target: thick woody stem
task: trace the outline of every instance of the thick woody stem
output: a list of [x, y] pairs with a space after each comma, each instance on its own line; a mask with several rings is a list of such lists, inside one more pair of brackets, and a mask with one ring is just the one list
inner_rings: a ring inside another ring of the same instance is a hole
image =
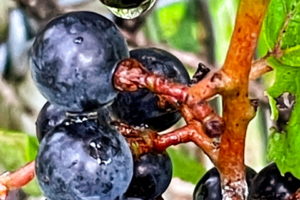
[[16, 171], [12, 172], [8, 172], [4, 173], [0, 176], [0, 200], [5, 200], [8, 193], [8, 191], [17, 189], [22, 187], [28, 183], [34, 178], [35, 174], [35, 163], [36, 162], [32, 161]]
[[219, 156], [217, 166], [221, 174], [223, 189], [223, 199], [245, 199], [247, 194], [247, 189], [245, 179], [244, 152], [245, 140], [246, 132], [249, 121], [254, 117], [254, 110], [248, 97], [248, 91], [249, 77], [253, 55], [255, 50], [258, 36], [260, 32], [261, 26], [268, 4], [269, 0], [241, 0], [239, 8], [235, 27], [230, 45], [230, 46], [222, 72], [228, 75], [232, 81], [231, 86], [231, 90], [226, 90], [221, 93], [223, 96], [223, 118], [225, 122], [225, 130], [222, 136]]

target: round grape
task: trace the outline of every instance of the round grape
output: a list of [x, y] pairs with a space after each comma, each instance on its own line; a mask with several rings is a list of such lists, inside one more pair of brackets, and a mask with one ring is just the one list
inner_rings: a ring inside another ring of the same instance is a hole
[[[194, 190], [193, 196], [193, 200], [221, 200], [222, 198], [221, 188], [220, 181], [220, 176], [218, 171], [216, 168], [212, 168], [203, 176], [197, 184]], [[248, 188], [251, 188], [252, 182], [253, 179], [256, 174], [256, 172], [252, 169], [248, 167], [246, 167], [246, 179], [248, 186]]]
[[[132, 92], [120, 92], [116, 99], [112, 105], [112, 112], [116, 114], [117, 118], [131, 125], [138, 126], [144, 124], [148, 125], [152, 129], [159, 131], [165, 130], [175, 124], [181, 117], [180, 113], [173, 108], [170, 107], [166, 108], [160, 108], [158, 105], [158, 97], [146, 89], [139, 89], [138, 91]], [[130, 57], [136, 59], [140, 62], [150, 71], [158, 75], [164, 76], [175, 82], [185, 84], [189, 84], [189, 76], [183, 64], [173, 55], [164, 50], [155, 48], [143, 48], [130, 51]]]
[[134, 198], [141, 199], [154, 199], [162, 194], [167, 188], [171, 181], [172, 177], [172, 164], [168, 155], [165, 151], [164, 153], [148, 153], [134, 159], [134, 171], [133, 178], [127, 191], [125, 195], [126, 199]]
[[46, 99], [53, 104], [63, 107], [68, 111], [77, 112], [93, 110], [113, 100], [117, 94], [112, 83], [112, 77], [117, 62], [124, 58], [128, 57], [128, 51], [126, 43], [120, 32], [112, 22], [104, 17], [95, 13], [94, 12], [74, 12], [68, 13], [54, 19], [37, 35], [31, 51], [31, 66], [32, 76], [37, 86]]
[[62, 124], [58, 126], [47, 134], [46, 134], [41, 143], [36, 161], [36, 173], [39, 184], [46, 197], [52, 200], [110, 200], [117, 199], [125, 193], [131, 181], [133, 172], [133, 161], [131, 152], [124, 138], [116, 131], [105, 126], [101, 126], [93, 121], [85, 121], [80, 123]]
[[251, 200], [284, 200], [297, 191], [300, 187], [300, 180], [294, 177], [291, 173], [287, 173], [283, 175], [281, 175], [281, 174], [275, 163], [272, 163], [264, 168], [257, 174], [253, 180], [253, 184], [250, 191], [249, 198]]
[[66, 118], [66, 111], [60, 107], [54, 105], [47, 101], [39, 113], [38, 117], [36, 121], [36, 135], [39, 141], [43, 140], [42, 139], [47, 133], [60, 124], [63, 123]]

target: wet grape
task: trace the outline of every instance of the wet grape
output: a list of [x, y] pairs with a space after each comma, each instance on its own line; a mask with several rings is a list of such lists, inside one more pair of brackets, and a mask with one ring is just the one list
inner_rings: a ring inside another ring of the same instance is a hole
[[128, 52], [126, 43], [122, 35], [113, 23], [104, 17], [95, 13], [89, 12], [70, 12], [54, 19], [37, 35], [31, 51], [31, 66], [32, 76], [41, 93], [45, 96], [47, 100], [53, 104], [58, 105], [69, 111], [77, 112], [93, 110], [111, 101], [116, 97], [117, 93], [112, 84], [112, 77], [117, 62], [122, 59], [128, 57]]
[[93, 121], [88, 120], [80, 123], [70, 123], [69, 125], [63, 124], [58, 126], [47, 134], [46, 134], [41, 143], [36, 161], [36, 173], [39, 184], [45, 196], [50, 199], [54, 200], [108, 200], [117, 199], [123, 195], [130, 183], [133, 172], [133, 162], [130, 150], [124, 138], [117, 132], [107, 126], [102, 126]]

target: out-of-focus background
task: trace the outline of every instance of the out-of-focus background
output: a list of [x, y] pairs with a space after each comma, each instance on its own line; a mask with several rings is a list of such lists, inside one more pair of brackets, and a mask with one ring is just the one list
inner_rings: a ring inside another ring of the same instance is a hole
[[[38, 148], [38, 143], [35, 137], [35, 121], [40, 110], [46, 101], [37, 90], [31, 79], [28, 62], [28, 53], [37, 32], [52, 18], [62, 13], [77, 10], [89, 10], [102, 14], [114, 21], [119, 27], [126, 38], [131, 49], [148, 46], [162, 48], [177, 56], [184, 64], [192, 75], [200, 62], [212, 67], [220, 67], [224, 60], [233, 28], [238, 0], [158, 0], [153, 8], [146, 14], [131, 20], [123, 20], [112, 15], [103, 4], [96, 0], [1, 0], [0, 5], [0, 168], [0, 172], [17, 169], [26, 163], [34, 159]], [[168, 150], [173, 162], [173, 181], [164, 196], [165, 200], [191, 200], [194, 187], [206, 170], [213, 166], [199, 148], [190, 143], [173, 147]], [[266, 164], [265, 154], [268, 123], [265, 116], [269, 117], [267, 103], [262, 91], [264, 86], [260, 80], [251, 83], [251, 93], [255, 98], [259, 98], [261, 107], [258, 111], [257, 117], [251, 122], [247, 138], [246, 155], [246, 164], [258, 171]], [[42, 199], [37, 183], [33, 182], [23, 189], [26, 195], [12, 196], [12, 199]], [[212, 101], [213, 106], [221, 112], [220, 100], [217, 98]], [[257, 54], [264, 52], [264, 45], [260, 43]]]

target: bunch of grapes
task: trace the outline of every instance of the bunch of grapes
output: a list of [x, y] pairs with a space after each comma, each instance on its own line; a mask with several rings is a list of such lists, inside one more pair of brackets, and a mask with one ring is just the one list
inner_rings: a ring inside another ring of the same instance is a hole
[[[130, 141], [130, 133], [128, 138], [119, 131], [118, 124], [125, 124], [136, 129], [146, 130], [150, 128], [157, 131], [165, 130], [175, 124], [180, 118], [179, 112], [171, 105], [159, 106], [159, 97], [145, 89], [139, 89], [134, 92], [120, 92], [113, 87], [113, 77], [118, 63], [125, 58], [134, 58], [144, 65], [149, 72], [166, 77], [175, 82], [186, 84], [190, 82], [189, 75], [180, 61], [173, 55], [161, 49], [151, 48], [137, 49], [129, 52], [124, 39], [114, 24], [103, 16], [90, 12], [71, 12], [55, 18], [37, 35], [31, 51], [31, 66], [32, 76], [38, 88], [48, 101], [41, 110], [36, 123], [37, 136], [40, 141], [40, 145], [35, 168], [39, 184], [45, 196], [50, 200], [106, 200], [139, 199], [147, 200], [161, 198], [162, 193], [167, 189], [172, 177], [172, 163], [167, 153], [149, 148], [145, 150], [141, 147], [136, 147]], [[143, 140], [142, 135], [134, 135], [137, 140]]]
[[[35, 169], [39, 184], [44, 194], [48, 200], [159, 200], [172, 179], [172, 163], [166, 151], [158, 148], [151, 148], [151, 138], [153, 133], [166, 130], [175, 124], [181, 117], [177, 107], [163, 98], [172, 98], [161, 95], [157, 95], [144, 88], [134, 89], [134, 91], [120, 91], [114, 87], [115, 73], [120, 63], [128, 58], [133, 59], [143, 66], [143, 70], [169, 81], [184, 86], [198, 82], [203, 76], [202, 71], [191, 80], [184, 66], [176, 57], [162, 49], [152, 48], [142, 48], [129, 51], [123, 36], [112, 22], [99, 14], [88, 12], [71, 12], [58, 17], [49, 22], [43, 30], [37, 35], [31, 51], [31, 64], [32, 76], [40, 91], [48, 101], [41, 110], [36, 122], [37, 134], [40, 144]], [[249, 199], [287, 199], [300, 188], [300, 181], [290, 174], [281, 175], [276, 165], [272, 164], [263, 169], [257, 174], [253, 169], [246, 167], [246, 178], [249, 194]], [[193, 200], [218, 200], [223, 198], [218, 169], [213, 168], [204, 175], [195, 187]], [[100, 0], [115, 13], [120, 14], [120, 10], [128, 12], [128, 16], [143, 12], [148, 9], [154, 4], [155, 0], [125, 1], [110, 1]], [[211, 126], [206, 126], [207, 132], [211, 129], [222, 131], [216, 122], [212, 120]], [[207, 135], [213, 139], [215, 134]], [[126, 13], [121, 15], [126, 18]], [[141, 12], [136, 10], [142, 8]]]

